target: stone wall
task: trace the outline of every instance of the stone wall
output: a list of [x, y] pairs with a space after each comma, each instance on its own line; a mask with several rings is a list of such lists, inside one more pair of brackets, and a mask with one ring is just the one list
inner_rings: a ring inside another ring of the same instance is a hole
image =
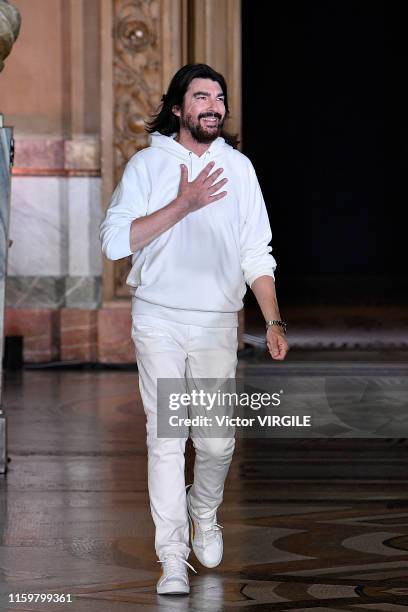
[[[96, 360], [95, 337], [90, 341], [95, 325], [96, 311], [101, 305], [102, 261], [98, 233], [102, 216], [100, 154], [100, 0], [40, 0], [14, 0], [23, 18], [20, 35], [1, 75], [1, 108], [7, 123], [15, 127], [15, 163], [12, 180], [10, 236], [13, 242], [9, 255], [6, 300], [6, 335], [24, 335], [24, 359], [30, 363], [63, 359]], [[72, 335], [64, 334], [66, 321]], [[67, 353], [66, 343], [71, 347]]]

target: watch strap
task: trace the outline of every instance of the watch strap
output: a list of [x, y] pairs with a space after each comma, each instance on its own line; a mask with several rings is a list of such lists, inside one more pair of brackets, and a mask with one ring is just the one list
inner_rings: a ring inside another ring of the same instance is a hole
[[267, 321], [266, 322], [266, 329], [267, 329], [272, 326], [278, 326], [282, 328], [286, 335], [287, 325], [284, 321], [280, 320], [269, 320]]

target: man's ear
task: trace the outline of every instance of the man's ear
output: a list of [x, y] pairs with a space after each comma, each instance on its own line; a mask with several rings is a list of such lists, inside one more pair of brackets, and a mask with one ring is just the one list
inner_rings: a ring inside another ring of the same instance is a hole
[[180, 117], [181, 113], [180, 107], [177, 105], [175, 105], [172, 107], [172, 111], [175, 116]]

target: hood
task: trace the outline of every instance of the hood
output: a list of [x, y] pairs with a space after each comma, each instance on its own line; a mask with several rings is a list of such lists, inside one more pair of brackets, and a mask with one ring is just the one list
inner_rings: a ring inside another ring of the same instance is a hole
[[[164, 150], [169, 154], [179, 159], [183, 162], [188, 161], [190, 153], [198, 159], [200, 158], [193, 152], [191, 152], [174, 140], [177, 134], [175, 133], [170, 136], [165, 136], [158, 132], [154, 132], [150, 137], [150, 146]], [[211, 144], [205, 154], [215, 157], [221, 153], [229, 146], [222, 137], [217, 137]]]

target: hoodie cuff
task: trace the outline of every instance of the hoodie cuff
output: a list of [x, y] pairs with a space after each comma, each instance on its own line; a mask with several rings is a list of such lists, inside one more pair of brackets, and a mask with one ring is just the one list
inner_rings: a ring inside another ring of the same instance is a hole
[[114, 260], [122, 259], [129, 256], [133, 254], [130, 248], [130, 225], [126, 225], [126, 226], [118, 228], [117, 231], [108, 248], [108, 258]]

